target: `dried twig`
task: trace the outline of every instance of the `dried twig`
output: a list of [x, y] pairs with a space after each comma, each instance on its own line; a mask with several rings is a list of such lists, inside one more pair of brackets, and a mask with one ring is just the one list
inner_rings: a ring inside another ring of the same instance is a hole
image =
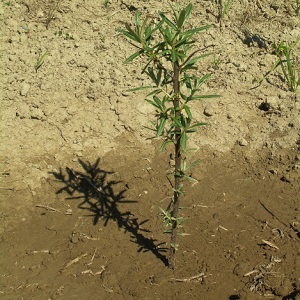
[[200, 279], [202, 281], [204, 277], [204, 273], [203, 272], [199, 274], [188, 278], [180, 279], [173, 278], [170, 280], [177, 282], [190, 282], [194, 280], [198, 280]]
[[262, 239], [262, 242], [267, 245], [271, 247], [272, 248], [279, 250], [279, 248], [274, 244], [268, 241]]
[[17, 189], [13, 187], [0, 187], [0, 189], [9, 190], [15, 191]]
[[47, 206], [49, 205], [45, 205], [37, 204], [39, 205], [35, 205], [37, 206], [35, 207], [44, 208], [50, 211], [57, 212], [62, 212], [54, 208]]
[[220, 225], [218, 227], [226, 231], [228, 231], [228, 229]]
[[32, 253], [33, 254], [43, 253], [50, 254], [50, 250], [33, 250]]
[[87, 256], [87, 253], [85, 253], [76, 258], [72, 260], [68, 263], [66, 265], [64, 268], [64, 270], [68, 268], [75, 263], [79, 262], [83, 257]]
[[91, 265], [94, 259], [96, 254], [97, 248], [95, 248], [93, 255], [91, 259], [90, 263], [89, 263], [86, 265]]

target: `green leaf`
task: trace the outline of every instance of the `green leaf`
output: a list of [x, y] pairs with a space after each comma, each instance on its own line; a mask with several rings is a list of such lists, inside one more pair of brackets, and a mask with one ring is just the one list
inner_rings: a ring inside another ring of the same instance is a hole
[[35, 65], [35, 70], [38, 71], [38, 70], [43, 64], [46, 56], [48, 52], [49, 51], [45, 51], [43, 55], [41, 55], [41, 56], [37, 61]]
[[184, 32], [183, 31], [183, 35], [191, 36], [195, 34], [196, 33], [206, 30], [214, 26], [212, 25], [207, 25], [193, 29], [188, 30]]
[[148, 67], [148, 72], [145, 73], [152, 79], [152, 80], [156, 85], [156, 81], [157, 81], [152, 67]]
[[192, 168], [193, 168], [200, 163], [200, 160], [198, 159], [192, 163], [188, 166], [187, 166], [186, 170], [188, 170]]
[[164, 117], [163, 116], [160, 120], [159, 127], [158, 125], [156, 136], [157, 137], [161, 136], [162, 133], [164, 129], [166, 122], [166, 118]]
[[155, 90], [146, 95], [146, 97], [148, 97], [159, 93], [163, 90], [161, 89], [155, 89]]
[[180, 145], [183, 151], [184, 149], [185, 151], [187, 144], [187, 137], [186, 132], [183, 131], [180, 139]]
[[201, 126], [206, 126], [210, 124], [203, 122], [199, 122], [197, 123], [196, 123], [189, 127], [189, 129], [195, 128]]
[[156, 104], [160, 106], [161, 108], [162, 102], [156, 95], [155, 96], [154, 94], [153, 98]]
[[153, 86], [143, 86], [141, 87], [135, 88], [127, 90], [125, 91], [128, 92], [132, 92], [141, 90], [153, 88]]
[[135, 58], [144, 53], [144, 49], [142, 49], [138, 51], [133, 54], [127, 58], [124, 62], [126, 64], [134, 60]]
[[160, 68], [158, 69], [157, 78], [157, 82], [156, 83], [158, 87], [161, 81], [162, 69], [163, 68]]
[[[149, 37], [150, 36], [156, 31], [159, 29], [161, 29], [163, 22], [163, 20], [161, 20], [151, 31], [148, 37], [147, 35], [146, 38], [147, 40]], [[160, 44], [156, 45], [157, 46]]]
[[198, 183], [198, 180], [190, 176], [184, 176], [184, 178], [193, 182]]
[[194, 100], [205, 99], [216, 98], [223, 97], [220, 95], [197, 95], [199, 96], [188, 97], [190, 98], [186, 101], [188, 102]]
[[184, 109], [188, 116], [191, 121], [192, 119], [192, 114], [189, 107], [190, 106], [184, 105]]
[[148, 99], [145, 99], [146, 102], [147, 100], [147, 102], [155, 107], [160, 111], [161, 111], [161, 107], [153, 101]]
[[191, 3], [190, 4], [189, 3], [185, 9], [185, 20], [187, 20], [188, 19], [190, 14], [192, 10], [192, 6], [193, 7]]
[[182, 125], [179, 120], [175, 117], [174, 116], [173, 121], [175, 125], [176, 126], [180, 128], [182, 127]]
[[179, 17], [177, 21], [177, 26], [179, 30], [180, 30], [183, 25], [185, 21], [186, 15], [186, 11], [184, 10], [183, 9], [180, 13]]
[[177, 61], [178, 59], [178, 57], [176, 51], [172, 49], [171, 52], [171, 60], [173, 63]]
[[183, 72], [192, 67], [193, 67], [194, 64], [199, 60], [212, 54], [213, 53], [207, 53], [202, 55], [201, 55], [193, 58], [187, 61], [181, 68], [181, 72]]
[[180, 93], [180, 97], [185, 101], [189, 98], [188, 97], [182, 93]]
[[160, 16], [166, 24], [170, 27], [175, 31], [177, 31], [177, 28], [175, 24], [165, 16], [166, 15], [160, 12], [159, 14]]
[[165, 142], [164, 140], [160, 148], [160, 152], [163, 152], [165, 149], [167, 145], [168, 144], [173, 142], [169, 140], [165, 140]]
[[138, 11], [136, 11], [135, 17], [135, 21], [136, 25], [140, 26], [140, 12]]
[[194, 83], [194, 88], [198, 89], [201, 85], [205, 83], [212, 75], [210, 72], [209, 74], [205, 74], [200, 80], [199, 82], [195, 80]]

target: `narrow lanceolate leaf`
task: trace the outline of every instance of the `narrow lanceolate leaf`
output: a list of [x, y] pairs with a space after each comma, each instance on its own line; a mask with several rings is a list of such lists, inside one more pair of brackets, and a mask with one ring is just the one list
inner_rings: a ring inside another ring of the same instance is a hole
[[170, 20], [162, 13], [159, 13], [160, 16], [167, 25], [171, 27], [175, 32], [177, 29], [176, 25]]
[[160, 111], [161, 111], [161, 107], [153, 101], [148, 99], [145, 99], [146, 102], [147, 100], [147, 102], [155, 107]]
[[139, 39], [139, 38], [136, 34], [130, 27], [128, 24], [125, 24], [126, 27], [128, 31], [121, 29], [119, 29], [115, 30], [121, 33], [130, 39], [136, 42], [140, 42]]
[[180, 30], [184, 23], [186, 15], [186, 11], [184, 10], [182, 10], [177, 21], [177, 26], [179, 30]]
[[213, 74], [209, 73], [205, 75], [199, 80], [201, 81], [197, 82], [195, 81], [194, 89], [195, 88], [197, 89], [198, 88], [208, 80], [212, 75]]
[[173, 51], [172, 49], [171, 54], [171, 59], [173, 63], [177, 61], [178, 57], [176, 54], [177, 54], [174, 49]]
[[143, 53], [144, 53], [144, 50], [142, 49], [138, 51], [133, 54], [127, 58], [127, 59], [123, 62], [127, 64], [128, 63], [132, 61], [137, 57]]
[[141, 87], [135, 88], [127, 90], [125, 91], [129, 92], [132, 92], [141, 90], [153, 88], [153, 86], [143, 86]]
[[191, 12], [192, 8], [193, 7], [191, 3], [190, 4], [189, 3], [185, 9], [185, 20], [187, 20], [188, 19]]
[[182, 133], [180, 141], [180, 145], [183, 150], [185, 150], [187, 145], [187, 136], [185, 132], [182, 132]]
[[194, 167], [200, 163], [200, 160], [198, 159], [192, 163], [188, 166], [187, 166], [186, 170], [188, 170]]
[[162, 111], [164, 109], [164, 105], [163, 105], [161, 100], [155, 95], [154, 97], [153, 95], [153, 98], [157, 106], [158, 105]]
[[163, 116], [160, 120], [159, 126], [158, 126], [156, 135], [157, 137], [161, 136], [165, 126], [166, 122], [166, 118], [164, 117]]
[[163, 90], [161, 89], [155, 89], [155, 90], [146, 95], [146, 97], [147, 97], [158, 94], [159, 93]]
[[220, 95], [197, 95], [199, 96], [188, 97], [190, 98], [186, 101], [188, 102], [194, 100], [204, 99], [215, 98], [223, 97]]
[[192, 120], [192, 114], [189, 107], [190, 106], [184, 105], [184, 109], [190, 120]]
[[175, 126], [181, 128], [182, 126], [182, 125], [179, 120], [175, 117], [174, 116], [173, 121], [175, 125], [174, 128]]
[[155, 90], [146, 95], [146, 97], [147, 97], [158, 94], [158, 93], [162, 92], [162, 89], [155, 89]]
[[209, 124], [204, 122], [203, 122], [200, 122], [196, 123], [189, 127], [189, 129], [195, 128], [201, 126], [206, 126]]
[[195, 34], [196, 33], [206, 30], [212, 27], [214, 25], [207, 25], [193, 29], [185, 31], [183, 34], [186, 35], [190, 36]]
[[213, 53], [207, 53], [202, 55], [201, 55], [193, 58], [189, 60], [185, 63], [185, 66], [191, 66], [193, 65], [199, 60], [212, 54]]
[[140, 12], [138, 11], [136, 11], [135, 17], [135, 21], [136, 25], [140, 26], [141, 22], [140, 24]]
[[35, 70], [38, 71], [38, 70], [43, 64], [46, 56], [48, 52], [46, 51], [37, 61], [35, 65]]
[[167, 145], [168, 144], [173, 142], [169, 140], [165, 140], [165, 142], [164, 140], [160, 148], [160, 152], [163, 152], [165, 149]]

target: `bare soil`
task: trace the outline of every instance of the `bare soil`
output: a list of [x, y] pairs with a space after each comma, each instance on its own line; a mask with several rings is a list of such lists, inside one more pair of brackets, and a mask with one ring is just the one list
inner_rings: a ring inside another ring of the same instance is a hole
[[[2, 299], [180, 299], [300, 299], [300, 92], [290, 92], [279, 68], [257, 87], [257, 83], [274, 65], [276, 59], [270, 43], [283, 40], [291, 43], [300, 37], [300, 17], [295, 14], [295, 1], [270, 0], [266, 1], [233, 1], [224, 19], [217, 23], [218, 1], [191, 1], [194, 6], [190, 26], [216, 24], [214, 28], [200, 34], [196, 46], [200, 48], [208, 47], [214, 54], [200, 63], [198, 75], [210, 72], [214, 75], [203, 89], [203, 94], [222, 94], [222, 98], [193, 103], [194, 118], [210, 124], [192, 137], [189, 144], [197, 149], [192, 156], [202, 161], [192, 172], [198, 183], [186, 185], [182, 214], [190, 220], [184, 224], [185, 237], [180, 237], [175, 270], [170, 270], [166, 265], [169, 237], [164, 235], [159, 207], [166, 208], [172, 193], [167, 176], [172, 148], [159, 153], [160, 141], [149, 139], [152, 133], [149, 128], [154, 112], [144, 98], [144, 92], [128, 93], [126, 89], [150, 84], [140, 72], [142, 60], [124, 66], [123, 61], [134, 49], [114, 30], [132, 19], [136, 10], [154, 17], [160, 11], [171, 12], [167, 1], [116, 0], [112, 1], [48, 1], [1, 1], [1, 167], [0, 171], [1, 211], [1, 270], [0, 291]], [[43, 64], [36, 70], [38, 59], [46, 53]], [[299, 47], [293, 51], [299, 56]]]

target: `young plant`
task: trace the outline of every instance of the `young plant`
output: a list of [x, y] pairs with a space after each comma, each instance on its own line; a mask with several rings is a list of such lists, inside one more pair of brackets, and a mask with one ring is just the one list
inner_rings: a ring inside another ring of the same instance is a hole
[[295, 11], [298, 16], [300, 13], [300, 0], [296, 0], [296, 6]]
[[158, 18], [152, 18], [148, 16], [142, 21], [140, 13], [136, 11], [134, 27], [125, 22], [125, 29], [116, 29], [128, 39], [130, 44], [138, 50], [126, 59], [124, 63], [128, 63], [140, 56], [144, 59], [146, 63], [142, 70], [152, 81], [155, 85], [139, 87], [129, 91], [136, 91], [142, 89], [153, 89], [146, 97], [146, 101], [156, 109], [155, 137], [163, 137], [161, 152], [165, 149], [168, 144], [174, 144], [174, 155], [175, 163], [173, 172], [174, 180], [172, 184], [173, 196], [166, 210], [161, 209], [165, 225], [169, 227], [166, 232], [171, 234], [168, 262], [169, 267], [173, 269], [175, 252], [178, 247], [177, 242], [178, 229], [184, 220], [179, 214], [181, 197], [184, 193], [183, 184], [184, 179], [193, 179], [187, 175], [187, 171], [198, 163], [198, 160], [188, 165], [186, 158], [189, 150], [187, 146], [188, 136], [205, 123], [199, 122], [194, 122], [192, 112], [189, 105], [191, 101], [199, 100], [206, 98], [219, 97], [215, 95], [199, 95], [200, 87], [210, 78], [211, 74], [207, 74], [200, 78], [189, 72], [196, 70], [196, 63], [201, 59], [209, 55], [208, 53], [198, 54], [203, 48], [191, 52], [195, 42], [194, 38], [197, 33], [208, 29], [213, 25], [208, 25], [191, 29], [186, 29], [186, 24], [192, 10], [192, 5], [188, 4], [183, 10], [178, 5], [172, 7], [173, 19], [168, 18], [164, 13], [160, 12]]
[[230, 5], [232, 1], [233, 0], [228, 0], [224, 3], [223, 1], [225, 0], [218, 0], [219, 2], [219, 7], [218, 20], [220, 23], [222, 19], [223, 20], [225, 16], [226, 15]]
[[267, 74], [258, 82], [258, 86], [275, 70], [280, 67], [282, 71], [289, 88], [292, 92], [296, 92], [297, 89], [300, 84], [299, 62], [297, 57], [292, 54], [293, 50], [300, 40], [299, 37], [294, 43], [290, 44], [288, 42], [284, 43], [285, 42], [273, 43], [272, 46], [274, 53], [278, 59], [271, 70], [267, 72]]
[[46, 56], [48, 52], [46, 50], [37, 60], [35, 66], [35, 71], [37, 72], [39, 69], [43, 64], [45, 60]]

